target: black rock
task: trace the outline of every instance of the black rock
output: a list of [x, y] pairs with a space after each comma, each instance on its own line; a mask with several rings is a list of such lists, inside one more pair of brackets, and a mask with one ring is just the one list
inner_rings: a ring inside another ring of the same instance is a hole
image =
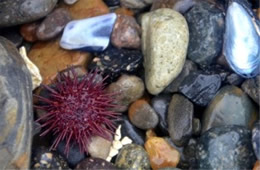
[[221, 78], [218, 74], [210, 75], [203, 74], [198, 72], [194, 72], [185, 78], [183, 82], [181, 84], [179, 88], [180, 92], [183, 94], [193, 102], [198, 105], [202, 106], [206, 106], [211, 100], [214, 97], [221, 85]]
[[188, 51], [188, 58], [197, 63], [201, 65], [209, 65], [214, 62], [214, 61], [221, 51], [222, 47], [223, 40], [224, 26], [224, 15], [222, 11], [216, 7], [216, 5], [206, 1], [199, 1], [194, 5], [192, 9], [188, 11], [185, 15], [185, 17], [188, 23], [190, 36]]
[[108, 49], [101, 53], [96, 57], [93, 60], [89, 67], [90, 69], [97, 68], [98, 68], [103, 71], [105, 75], [108, 75], [111, 80], [113, 80], [117, 78], [123, 73], [132, 73], [136, 72], [138, 68], [142, 65], [143, 60], [143, 56], [141, 52], [141, 51], [136, 50], [120, 49], [118, 49], [111, 46]]
[[167, 122], [168, 120], [168, 130], [171, 138], [174, 143], [178, 146], [182, 146], [186, 144], [189, 140], [192, 134], [192, 130], [193, 112], [193, 104], [187, 99], [181, 95], [175, 94], [173, 96], [169, 105]]
[[247, 80], [243, 82], [242, 87], [243, 91], [245, 91], [259, 106], [260, 104], [260, 97], [259, 99], [260, 91], [260, 75], [256, 76], [256, 77], [251, 79], [247, 79]]
[[54, 152], [49, 151], [49, 149], [42, 146], [40, 147], [34, 148], [33, 147], [32, 152], [31, 169], [69, 169], [67, 162], [65, 161], [63, 157]]
[[109, 6], [116, 6], [120, 5], [120, 0], [104, 0], [105, 3]]
[[197, 65], [193, 62], [190, 60], [186, 60], [182, 70], [180, 74], [166, 87], [164, 91], [165, 93], [169, 93], [178, 92], [179, 87], [183, 80], [192, 72], [197, 71]]
[[171, 95], [169, 94], [160, 94], [157, 96], [153, 97], [151, 101], [151, 105], [153, 108], [157, 113], [159, 118], [159, 123], [158, 125], [159, 129], [164, 133], [162, 134], [168, 135], [168, 125], [167, 121], [168, 107], [171, 100]]
[[82, 152], [80, 152], [79, 146], [75, 143], [71, 144], [70, 146], [68, 156], [65, 152], [66, 141], [64, 140], [62, 141], [58, 144], [57, 149], [56, 147], [57, 153], [58, 153], [65, 159], [71, 168], [73, 168], [81, 161], [86, 158], [86, 155]]
[[111, 163], [99, 158], [88, 158], [86, 159], [85, 159], [79, 163], [75, 169], [78, 170], [102, 170], [100, 169], [107, 170], [114, 170], [119, 169], [116, 166]]
[[29, 22], [34, 21], [43, 17], [47, 15], [55, 6], [58, 0], [10, 0], [1, 0], [0, 3], [0, 10], [1, 8], [0, 16], [1, 20], [0, 25], [0, 27], [5, 27], [10, 26], [17, 25]]
[[30, 73], [24, 61], [17, 50], [14, 44], [8, 40], [0, 36], [0, 121], [1, 119], [0, 128], [0, 161], [1, 169], [29, 169], [29, 164], [32, 139], [32, 123], [33, 119], [32, 92], [32, 82]]
[[8, 28], [5, 28], [0, 30], [0, 36], [2, 36], [9, 40], [13, 43], [14, 43], [16, 47], [19, 47], [23, 41], [23, 37], [21, 36], [19, 32], [19, 28], [17, 27], [12, 27]]
[[252, 143], [254, 151], [255, 154], [258, 160], [260, 160], [260, 120], [257, 120], [259, 121], [255, 123], [252, 131]]
[[143, 131], [136, 127], [132, 124], [130, 122], [127, 116], [122, 116], [122, 121], [119, 123], [123, 126], [121, 128], [122, 138], [126, 136], [130, 138], [131, 140], [132, 138], [133, 143], [140, 145], [144, 145], [145, 138], [145, 134], [144, 131]]
[[197, 145], [196, 152], [197, 166], [192, 168], [199, 169], [252, 169], [256, 159], [253, 150], [251, 142], [251, 134], [249, 130], [242, 126], [232, 125], [227, 126], [223, 126], [212, 128], [203, 134], [200, 138]]
[[[183, 152], [184, 157], [187, 165], [190, 167], [190, 166], [195, 164], [196, 162], [196, 154], [195, 156], [196, 152], [197, 140], [193, 138], [191, 138], [188, 143], [187, 146], [184, 147]], [[184, 168], [187, 169], [189, 168]]]

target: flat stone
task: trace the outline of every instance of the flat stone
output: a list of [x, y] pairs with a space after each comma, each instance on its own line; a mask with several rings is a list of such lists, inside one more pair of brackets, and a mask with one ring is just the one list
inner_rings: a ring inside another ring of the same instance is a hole
[[90, 60], [91, 58], [90, 54], [86, 52], [72, 51], [63, 50], [59, 45], [59, 39], [58, 39], [46, 42], [39, 42], [33, 45], [32, 49], [29, 51], [28, 56], [31, 61], [38, 67], [43, 78], [43, 84], [50, 84], [55, 78], [58, 72], [67, 68], [67, 66], [78, 65], [82, 66], [86, 66]]
[[149, 169], [150, 167], [150, 162], [147, 154], [145, 150], [142, 146], [134, 144], [127, 144], [129, 145], [125, 145], [120, 151], [116, 159], [115, 164], [117, 167], [125, 169]]
[[253, 122], [258, 119], [258, 113], [256, 108], [248, 96], [239, 88], [235, 86], [223, 86], [219, 91], [211, 102], [210, 102], [202, 116], [202, 132], [204, 132], [209, 129], [213, 127], [227, 125], [241, 125], [246, 127], [249, 128], [253, 126]]
[[37, 20], [45, 16], [52, 11], [52, 10], [55, 6], [58, 0], [36, 0], [38, 1], [32, 0], [11, 0], [13, 1], [6, 0], [2, 0], [0, 3], [0, 10], [1, 8], [0, 19], [1, 17], [0, 27], [5, 27], [17, 25]]
[[155, 95], [159, 93], [173, 81], [180, 73], [182, 69], [185, 62], [187, 50], [189, 39], [189, 35], [188, 26], [184, 17], [179, 13], [175, 11], [170, 9], [165, 8], [161, 9], [147, 13], [142, 16], [142, 51], [144, 55], [145, 80], [147, 89], [151, 94]]
[[168, 114], [168, 130], [171, 138], [174, 143], [178, 146], [182, 146], [188, 143], [190, 136], [191, 138], [192, 132], [193, 110], [193, 104], [187, 99], [181, 95], [175, 94], [173, 96], [169, 105]]
[[57, 36], [62, 31], [65, 26], [71, 19], [71, 17], [69, 13], [66, 9], [62, 8], [57, 8], [45, 18], [39, 26], [36, 31], [36, 35], [39, 40], [48, 40], [53, 38]]
[[188, 11], [185, 15], [189, 26], [190, 35], [190, 39], [188, 51], [188, 58], [197, 63], [203, 65], [209, 65], [214, 61], [221, 51], [222, 47], [224, 30], [224, 18], [223, 11], [216, 7], [216, 5], [206, 1], [200, 1], [194, 5], [192, 9]]
[[150, 162], [152, 169], [156, 169], [168, 167], [176, 167], [178, 164], [180, 160], [180, 153], [168, 143], [165, 139], [158, 137], [152, 137], [148, 139], [145, 144], [145, 148], [148, 154], [150, 161]]
[[111, 42], [115, 47], [120, 48], [126, 48], [139, 49], [141, 46], [141, 40], [140, 36], [141, 32], [141, 28], [137, 23], [134, 17], [125, 15], [117, 15], [117, 20], [114, 26], [113, 31], [111, 37]]
[[260, 105], [260, 97], [259, 99], [260, 93], [260, 75], [252, 79], [247, 79], [247, 80], [243, 82], [242, 87], [243, 91], [249, 95], [253, 100], [254, 101], [259, 105]]
[[154, 110], [147, 101], [143, 99], [138, 99], [140, 100], [137, 100], [133, 103], [131, 105], [128, 110], [128, 115], [131, 122], [137, 127], [144, 130], [152, 129], [156, 127], [159, 121], [159, 120], [158, 116]]
[[15, 45], [8, 40], [0, 36], [0, 105], [0, 117], [1, 121], [0, 128], [0, 162], [1, 168], [6, 169], [28, 169], [31, 154], [32, 132], [33, 111], [32, 100], [32, 82], [29, 70], [27, 68], [25, 63], [16, 48]]
[[179, 87], [179, 91], [189, 99], [196, 104], [202, 106], [206, 106], [212, 99], [215, 95], [219, 89], [221, 85], [221, 77], [217, 74], [212, 74], [210, 75], [198, 72], [194, 72], [190, 74], [182, 81], [182, 82]]
[[132, 75], [123, 75], [115, 82], [110, 84], [107, 89], [106, 89], [108, 93], [115, 93], [119, 94], [116, 97], [115, 102], [118, 106], [119, 107], [115, 108], [117, 112], [123, 112], [127, 110], [129, 105], [133, 102], [142, 97], [144, 93], [144, 85], [143, 81], [139, 77]]
[[244, 127], [235, 125], [231, 125], [229, 126], [222, 126], [213, 128], [203, 134], [200, 138], [198, 142], [197, 148], [196, 150], [197, 166], [191, 168], [193, 169], [251, 169], [256, 160], [254, 155], [250, 137], [251, 135], [249, 130]]

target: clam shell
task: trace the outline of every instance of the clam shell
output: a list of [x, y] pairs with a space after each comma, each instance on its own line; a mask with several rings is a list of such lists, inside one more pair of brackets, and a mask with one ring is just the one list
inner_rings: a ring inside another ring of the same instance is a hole
[[259, 26], [256, 22], [257, 18], [252, 17], [249, 13], [248, 10], [243, 7], [239, 2], [232, 1], [229, 6], [226, 15], [226, 20], [224, 42], [224, 54], [230, 66], [235, 72], [243, 77], [248, 78], [254, 77], [259, 74], [260, 70], [260, 43]]

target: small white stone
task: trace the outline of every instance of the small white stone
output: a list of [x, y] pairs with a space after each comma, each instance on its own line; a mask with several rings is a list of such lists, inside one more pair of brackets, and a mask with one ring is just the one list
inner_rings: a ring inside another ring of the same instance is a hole
[[39, 87], [42, 82], [42, 75], [41, 77], [40, 72], [37, 66], [31, 61], [30, 60], [27, 55], [26, 50], [24, 46], [22, 46], [19, 50], [21, 56], [25, 62], [27, 67], [30, 72], [32, 80], [33, 90], [38, 87]]
[[71, 5], [77, 2], [79, 0], [64, 0], [64, 3], [68, 4], [66, 5]]
[[111, 147], [110, 151], [109, 156], [112, 157], [116, 156], [119, 152], [118, 150], [112, 147]]
[[114, 138], [117, 142], [118, 141], [121, 139], [121, 126], [120, 124], [116, 130]]
[[125, 136], [121, 141], [121, 144], [124, 145], [131, 144], [132, 142], [132, 141], [129, 137]]
[[106, 159], [106, 161], [110, 162], [112, 158], [113, 157], [108, 156]]
[[118, 150], [122, 148], [123, 146], [121, 142], [119, 141], [115, 141], [117, 140], [113, 141], [113, 148], [117, 149]]

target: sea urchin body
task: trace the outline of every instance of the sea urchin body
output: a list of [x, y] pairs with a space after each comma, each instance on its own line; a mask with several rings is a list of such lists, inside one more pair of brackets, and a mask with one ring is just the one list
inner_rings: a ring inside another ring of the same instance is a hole
[[69, 147], [72, 142], [78, 144], [81, 151], [88, 152], [87, 148], [92, 136], [100, 136], [109, 140], [109, 133], [113, 133], [115, 129], [114, 121], [117, 120], [118, 114], [112, 111], [112, 108], [116, 106], [113, 103], [114, 94], [109, 94], [105, 93], [103, 80], [99, 81], [95, 78], [98, 74], [97, 71], [87, 74], [80, 78], [79, 79], [73, 68], [66, 73], [59, 73], [54, 89], [48, 86], [44, 86], [50, 93], [50, 97], [46, 98], [40, 96], [36, 96], [47, 105], [42, 106], [35, 106], [39, 109], [45, 110], [47, 113], [36, 121], [44, 123], [40, 126], [46, 130], [40, 136], [46, 135], [48, 133], [52, 132], [56, 137], [50, 149], [55, 149], [60, 141], [65, 140], [66, 142], [65, 154], [69, 152]]

